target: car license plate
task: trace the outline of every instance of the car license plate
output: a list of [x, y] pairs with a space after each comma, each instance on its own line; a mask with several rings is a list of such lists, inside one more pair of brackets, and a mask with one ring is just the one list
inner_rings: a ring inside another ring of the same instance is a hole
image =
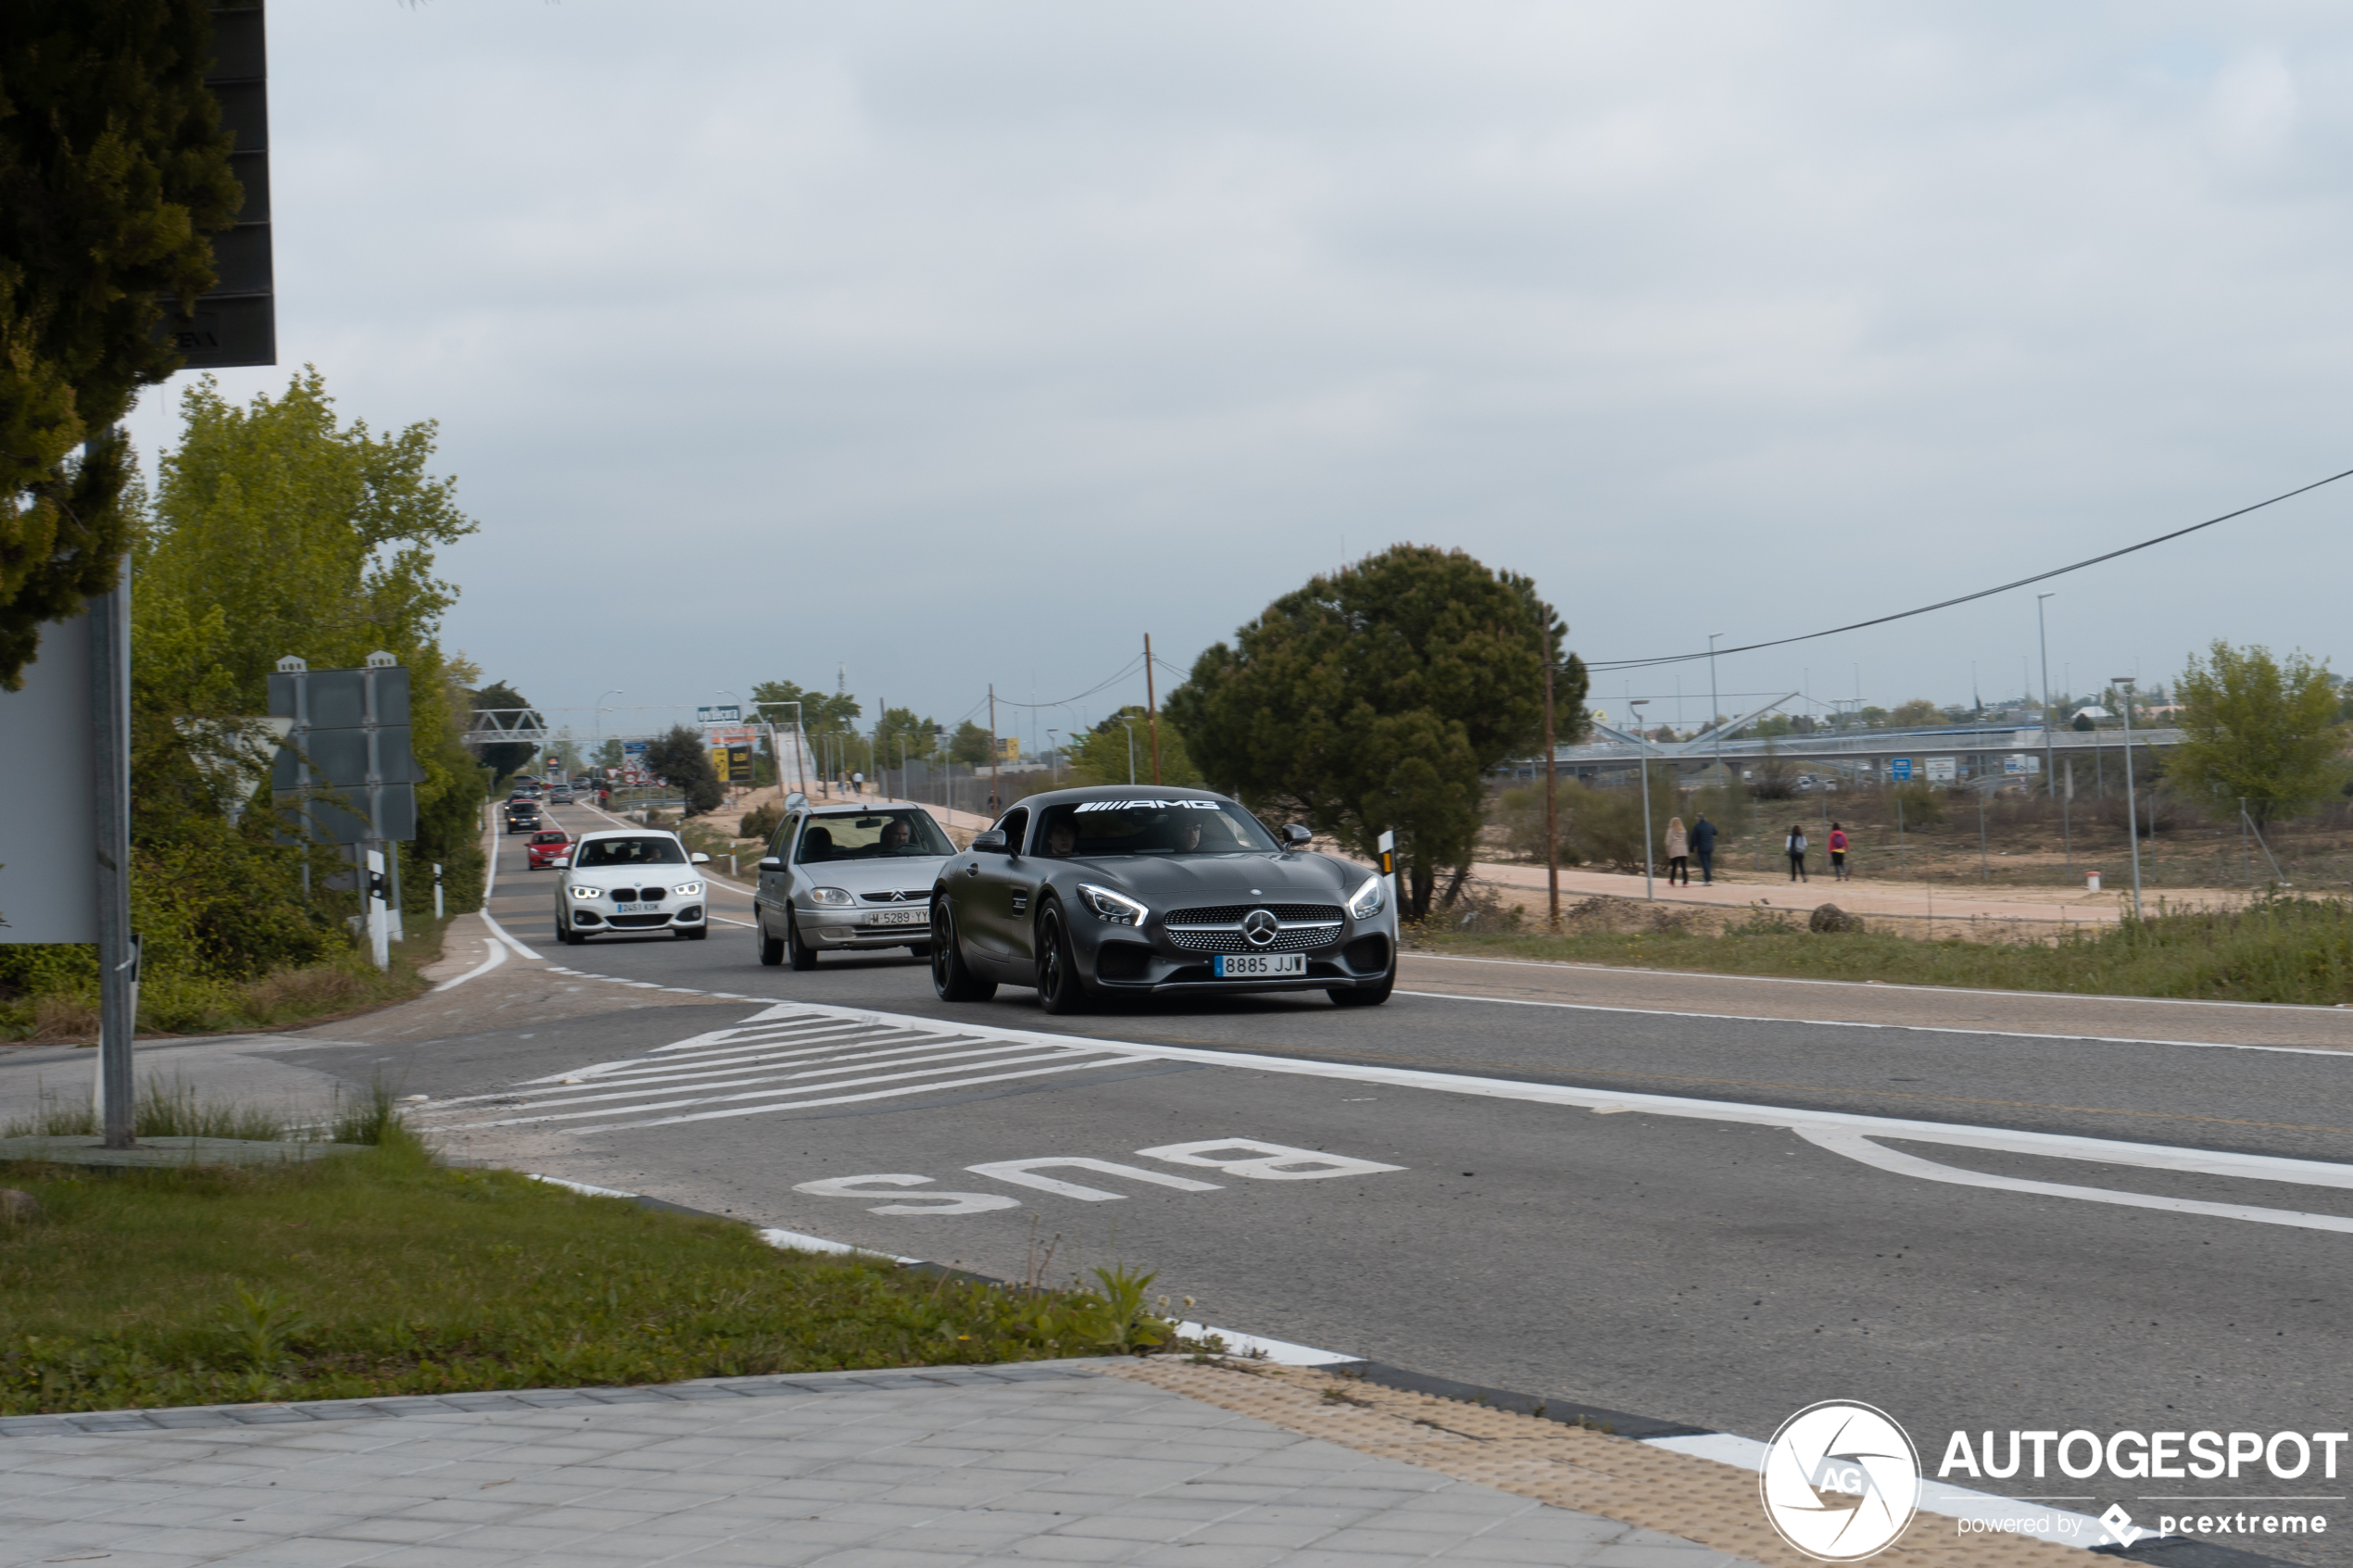
[[627, 902], [621, 902], [615, 904], [615, 910], [619, 913], [626, 913], [640, 912], [648, 907], [638, 903]]
[[1304, 974], [1306, 960], [1302, 954], [1217, 955], [1213, 961], [1213, 972], [1216, 978], [1250, 978]]
[[928, 922], [929, 915], [927, 909], [871, 910], [866, 917], [867, 923], [885, 926], [923, 924]]

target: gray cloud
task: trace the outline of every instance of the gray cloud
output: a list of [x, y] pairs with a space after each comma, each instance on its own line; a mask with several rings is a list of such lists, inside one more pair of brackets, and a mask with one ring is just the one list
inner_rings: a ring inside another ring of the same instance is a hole
[[[381, 425], [432, 416], [484, 533], [449, 561], [467, 588], [450, 638], [542, 702], [697, 701], [761, 675], [817, 679], [847, 660], [855, 690], [952, 718], [985, 689], [1076, 691], [1127, 659], [1142, 630], [1180, 663], [1317, 569], [1403, 538], [1456, 546], [1538, 577], [1590, 658], [1642, 656], [1801, 632], [2092, 553], [2348, 466], [2346, 150], [2353, 25], [2325, 7], [1675, 6], [698, 4], [657, 8], [569, 3], [283, 9], [271, 15], [283, 355], [320, 364], [347, 411]], [[2333, 651], [2347, 487], [2058, 585], [2053, 675], [2168, 674], [2210, 636]], [[2034, 633], [2024, 595], [1728, 666], [1728, 689], [1788, 688], [1897, 699], [2014, 690]], [[169, 397], [151, 396], [136, 428], [149, 448], [170, 436]]]

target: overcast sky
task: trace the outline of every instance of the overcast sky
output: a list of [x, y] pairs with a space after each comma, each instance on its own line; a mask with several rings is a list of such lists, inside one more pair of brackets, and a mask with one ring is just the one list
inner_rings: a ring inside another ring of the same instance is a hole
[[[464, 591], [446, 640], [586, 734], [593, 705], [693, 704], [776, 675], [960, 719], [986, 695], [1053, 700], [1095, 685], [1132, 658], [1143, 633], [1178, 668], [1316, 571], [1402, 540], [1453, 546], [1536, 578], [1588, 659], [1637, 658], [1812, 631], [2056, 566], [2351, 468], [2353, 15], [2324, 6], [1258, 4], [511, 0], [280, 2], [270, 14], [280, 370], [223, 374], [239, 397], [315, 362], [346, 414], [383, 428], [431, 418], [480, 535], [445, 558]], [[2342, 657], [2352, 483], [2049, 586], [2051, 678], [2168, 677], [2213, 637]], [[1894, 702], [2017, 694], [2037, 644], [2032, 592], [1865, 633], [1721, 661], [1723, 690]], [[1651, 691], [1676, 715], [1674, 671], [1597, 680], [1600, 704]], [[173, 387], [150, 392], [133, 428], [150, 455], [176, 427]], [[1705, 666], [1680, 671], [1687, 724], [1705, 713]], [[1142, 694], [1140, 677], [1079, 704], [1093, 719]], [[609, 715], [607, 734], [669, 715]]]

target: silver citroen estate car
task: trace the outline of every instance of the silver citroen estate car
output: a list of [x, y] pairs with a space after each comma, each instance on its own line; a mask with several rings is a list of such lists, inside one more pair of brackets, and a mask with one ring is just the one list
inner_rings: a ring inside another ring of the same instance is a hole
[[902, 803], [814, 805], [797, 793], [786, 798], [785, 815], [760, 866], [754, 910], [761, 963], [773, 966], [788, 960], [795, 970], [813, 969], [822, 951], [911, 948], [919, 959], [929, 955], [931, 888], [954, 848], [937, 822], [924, 808]]

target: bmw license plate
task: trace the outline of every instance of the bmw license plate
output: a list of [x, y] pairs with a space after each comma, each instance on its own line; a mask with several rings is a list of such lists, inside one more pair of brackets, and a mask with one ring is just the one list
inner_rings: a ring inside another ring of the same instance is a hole
[[1213, 974], [1218, 978], [1246, 978], [1304, 975], [1306, 960], [1302, 954], [1248, 954], [1244, 955], [1219, 955], [1213, 959]]
[[628, 913], [640, 912], [648, 908], [643, 904], [632, 902], [617, 902], [615, 906], [615, 911], [619, 913]]
[[886, 926], [924, 924], [929, 922], [928, 909], [907, 909], [872, 911], [866, 915], [866, 923]]

